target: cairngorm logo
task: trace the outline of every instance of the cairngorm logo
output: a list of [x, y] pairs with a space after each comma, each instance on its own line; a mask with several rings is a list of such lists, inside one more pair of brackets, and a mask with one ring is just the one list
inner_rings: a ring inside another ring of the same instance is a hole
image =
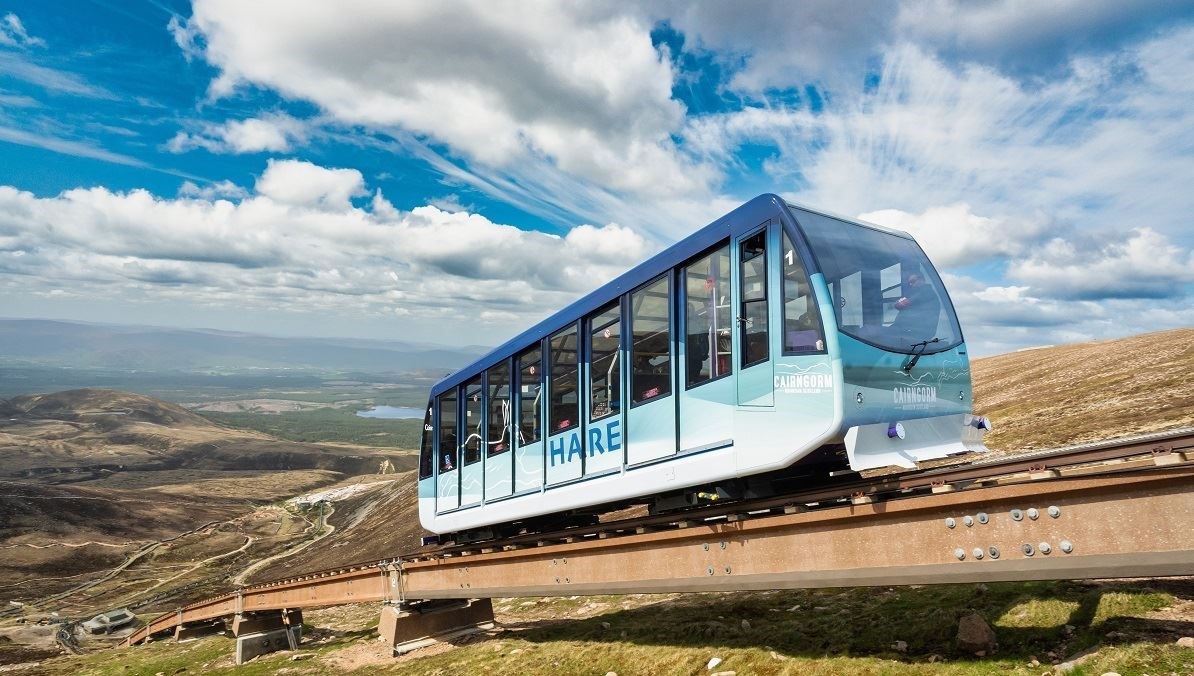
[[937, 398], [937, 387], [926, 385], [915, 385], [911, 386], [897, 385], [893, 391], [893, 403], [896, 405], [924, 405], [934, 403]]

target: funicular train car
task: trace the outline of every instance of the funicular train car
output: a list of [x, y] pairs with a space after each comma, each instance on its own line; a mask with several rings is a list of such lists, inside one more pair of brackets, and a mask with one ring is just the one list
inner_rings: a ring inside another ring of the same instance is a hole
[[433, 386], [424, 424], [418, 484], [419, 514], [423, 528], [459, 541], [492, 537], [612, 506], [646, 502], [657, 510], [674, 509], [716, 498], [734, 500], [814, 486], [835, 471], [914, 466], [920, 461], [984, 449], [981, 440], [990, 423], [970, 413], [971, 385], [967, 352], [953, 306], [934, 267], [909, 234], [797, 207], [769, 194], [757, 197], [544, 320]]

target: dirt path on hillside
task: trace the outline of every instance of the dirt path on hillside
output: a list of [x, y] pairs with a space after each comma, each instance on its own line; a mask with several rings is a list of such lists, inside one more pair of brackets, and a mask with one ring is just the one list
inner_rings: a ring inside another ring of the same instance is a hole
[[162, 545], [226, 522], [213, 521], [169, 538], [146, 544], [126, 558], [123, 562], [100, 577], [67, 590], [32, 602], [26, 605], [38, 606], [45, 605], [93, 587], [115, 577]]
[[[231, 583], [236, 587], [244, 586], [248, 577], [275, 561], [292, 556], [302, 551], [329, 536], [335, 531], [335, 526], [329, 522], [329, 517], [336, 512], [333, 503], [328, 503], [322, 519], [325, 531], [311, 539], [297, 546], [253, 563], [231, 579]], [[312, 530], [317, 526], [306, 517], [301, 516], [310, 525], [304, 532]]]

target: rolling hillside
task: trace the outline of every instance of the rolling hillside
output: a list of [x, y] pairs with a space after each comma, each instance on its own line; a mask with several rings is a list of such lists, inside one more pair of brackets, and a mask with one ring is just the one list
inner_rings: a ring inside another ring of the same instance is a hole
[[989, 447], [1002, 452], [1047, 448], [1194, 425], [1194, 329], [1180, 329], [1109, 340], [1026, 350], [975, 360], [972, 364], [976, 411], [993, 419], [996, 431], [987, 437]]

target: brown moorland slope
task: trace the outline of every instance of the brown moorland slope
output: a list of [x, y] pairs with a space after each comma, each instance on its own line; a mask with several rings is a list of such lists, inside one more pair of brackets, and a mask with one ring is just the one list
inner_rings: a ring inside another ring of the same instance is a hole
[[1139, 335], [1121, 339], [1031, 349], [975, 360], [972, 364], [976, 411], [993, 419], [995, 429], [986, 442], [995, 451], [1008, 452], [1055, 447], [1194, 425], [1194, 329], [1187, 328]]
[[[399, 449], [284, 441], [262, 433], [226, 428], [172, 404], [129, 393], [96, 388], [0, 400], [0, 601], [18, 600], [44, 611], [78, 612], [103, 608], [143, 589], [185, 600], [205, 584], [218, 585], [227, 576], [312, 533], [314, 526], [301, 511], [271, 505], [303, 492], [378, 471], [379, 464], [400, 470], [414, 467], [415, 456]], [[57, 597], [81, 585], [89, 585], [66, 598]]]
[[388, 458], [394, 467], [413, 468], [413, 455], [393, 449], [336, 444], [313, 444], [280, 440], [262, 433], [223, 427], [180, 407], [137, 394], [101, 389], [81, 389], [42, 395], [23, 396], [0, 402], [0, 477], [38, 478], [60, 482], [98, 479], [112, 472], [179, 470], [329, 470], [351, 475], [375, 473], [380, 463]]

